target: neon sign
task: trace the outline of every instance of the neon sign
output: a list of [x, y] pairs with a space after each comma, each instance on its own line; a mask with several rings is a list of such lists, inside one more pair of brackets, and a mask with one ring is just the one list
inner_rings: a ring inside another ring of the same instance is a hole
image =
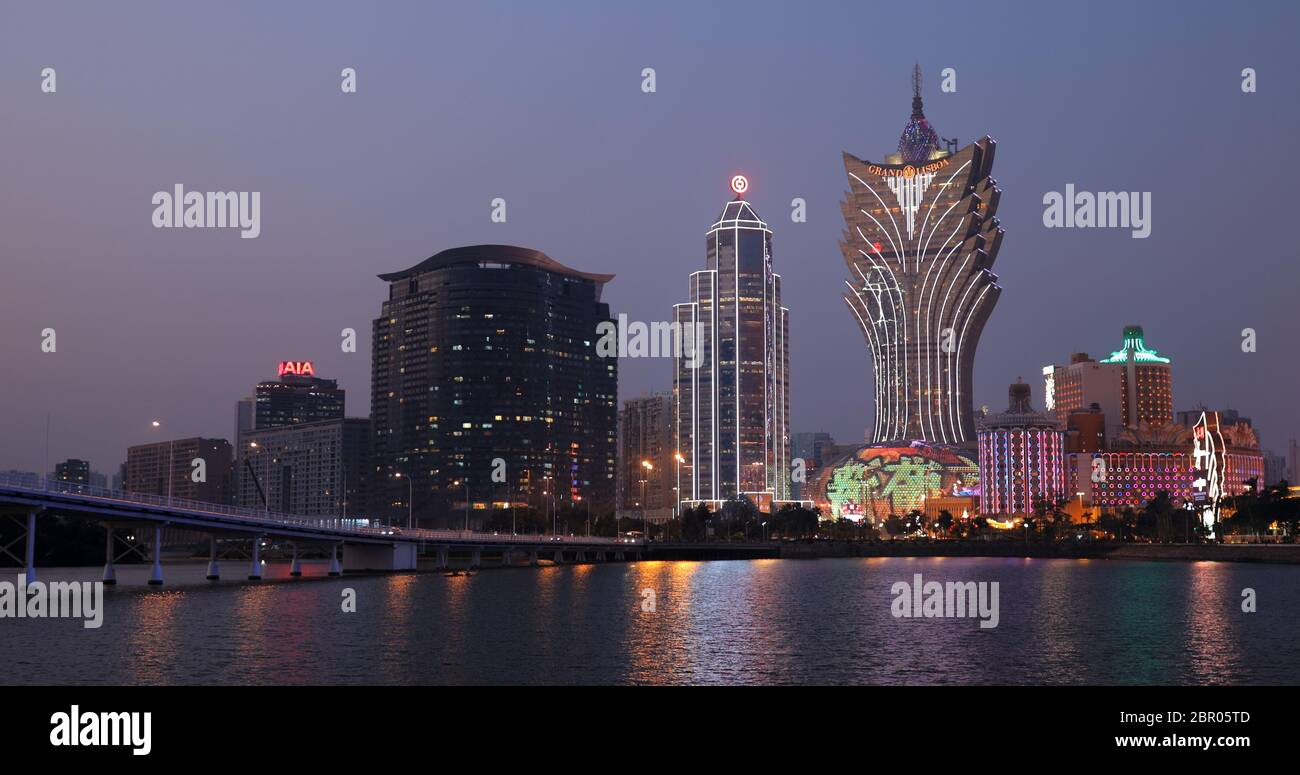
[[314, 368], [312, 362], [308, 361], [280, 361], [278, 369], [278, 376], [292, 375], [299, 376], [314, 376]]
[[739, 195], [744, 194], [750, 185], [746, 177], [742, 175], [735, 175], [731, 181], [731, 187], [734, 192]]
[[906, 165], [900, 166], [885, 166], [869, 164], [867, 168], [870, 174], [886, 178], [896, 177], [911, 178], [918, 174], [931, 174], [950, 165], [951, 159], [946, 158], [931, 162], [921, 166]]

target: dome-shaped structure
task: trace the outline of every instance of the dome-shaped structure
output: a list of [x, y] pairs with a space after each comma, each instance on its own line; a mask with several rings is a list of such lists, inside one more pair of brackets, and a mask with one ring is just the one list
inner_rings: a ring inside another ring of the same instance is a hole
[[921, 85], [920, 65], [914, 67], [912, 113], [909, 121], [903, 131], [898, 144], [898, 151], [903, 163], [917, 165], [923, 164], [941, 149], [939, 136], [924, 115], [920, 93]]

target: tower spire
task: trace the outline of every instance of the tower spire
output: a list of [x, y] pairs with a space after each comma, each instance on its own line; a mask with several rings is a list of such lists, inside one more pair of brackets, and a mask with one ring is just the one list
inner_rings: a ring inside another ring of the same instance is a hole
[[912, 87], [913, 91], [912, 106], [912, 118], [917, 119], [924, 118], [921, 95], [922, 81], [922, 75], [919, 63], [915, 63], [912, 75]]

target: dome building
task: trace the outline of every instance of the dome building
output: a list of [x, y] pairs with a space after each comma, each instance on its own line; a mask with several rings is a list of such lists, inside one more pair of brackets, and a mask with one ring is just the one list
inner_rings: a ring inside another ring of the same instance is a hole
[[1053, 504], [1066, 497], [1064, 469], [1064, 435], [1053, 418], [1031, 408], [1029, 384], [1019, 381], [1009, 387], [1010, 404], [1005, 413], [984, 416], [978, 423], [979, 476], [981, 483], [981, 513], [988, 515], [1024, 516], [1033, 513], [1035, 504], [1045, 500]]

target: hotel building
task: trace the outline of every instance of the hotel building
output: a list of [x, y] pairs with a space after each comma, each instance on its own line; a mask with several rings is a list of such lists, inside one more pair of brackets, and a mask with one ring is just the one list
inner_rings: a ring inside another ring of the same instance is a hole
[[845, 299], [864, 336], [873, 364], [875, 417], [870, 439], [874, 443], [917, 441], [974, 448], [976, 442], [972, 403], [973, 366], [980, 335], [1001, 291], [991, 270], [1004, 234], [995, 216], [1001, 192], [991, 175], [996, 145], [988, 136], [957, 151], [953, 140], [944, 146], [922, 112], [919, 69], [913, 73], [913, 111], [895, 153], [876, 163], [843, 153], [849, 188], [842, 205], [845, 226], [840, 247], [849, 271]]
[[571, 504], [588, 503], [597, 515], [613, 510], [616, 483], [617, 357], [601, 357], [597, 350], [599, 324], [611, 322], [608, 305], [600, 300], [603, 288], [614, 276], [576, 271], [533, 249], [500, 245], [480, 245], [449, 249], [405, 270], [379, 275], [388, 285], [388, 297], [373, 324], [372, 399], [374, 474], [371, 483], [375, 513], [404, 522], [410, 507], [423, 526], [463, 526], [466, 507], [478, 515], [519, 502], [544, 510]]
[[689, 301], [674, 306], [674, 319], [688, 343], [676, 359], [673, 390], [675, 448], [680, 457], [676, 471], [677, 485], [684, 508], [703, 503], [715, 509], [730, 498], [747, 497], [764, 509], [789, 498], [789, 453], [788, 310], [781, 305], [781, 277], [773, 272], [772, 231], [743, 197], [749, 185], [742, 175], [731, 181], [735, 195], [706, 234], [706, 268], [689, 276]]

